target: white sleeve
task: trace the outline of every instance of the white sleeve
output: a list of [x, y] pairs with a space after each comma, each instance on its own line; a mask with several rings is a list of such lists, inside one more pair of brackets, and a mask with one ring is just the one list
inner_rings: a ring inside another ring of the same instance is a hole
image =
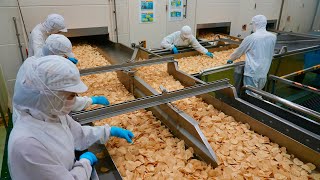
[[26, 179], [24, 180], [42, 179], [55, 180], [59, 179], [82, 180], [89, 180], [91, 175], [92, 168], [89, 161], [84, 159], [75, 162], [71, 170], [69, 170], [54, 158], [51, 154], [51, 150], [46, 148], [42, 143], [37, 140], [33, 138], [24, 138], [17, 140], [14, 144], [14, 148], [12, 148], [12, 154], [10, 160], [11, 166], [10, 170], [12, 174], [12, 179]]
[[209, 51], [201, 45], [193, 35], [191, 41], [192, 42], [190, 42], [193, 48], [199, 52], [203, 54], [205, 54]]
[[33, 38], [29, 40], [32, 41], [32, 47], [31, 47], [33, 51], [33, 55], [37, 57], [40, 57], [42, 54], [42, 49], [45, 43], [45, 39], [46, 40], [43, 36], [44, 35], [38, 34], [35, 34], [32, 36]]
[[231, 54], [229, 59], [233, 61], [234, 60], [238, 59], [239, 58], [250, 49], [250, 46], [253, 41], [252, 40], [252, 36], [250, 35], [251, 36], [247, 36], [242, 42], [238, 48]]
[[87, 108], [88, 107], [92, 104], [92, 100], [91, 98], [86, 96], [80, 97], [77, 96], [76, 99], [76, 101], [72, 109], [73, 112], [80, 111]]
[[108, 140], [110, 136], [111, 127], [109, 125], [99, 126], [91, 127], [93, 126], [82, 126], [77, 122], [67, 115], [67, 119], [69, 127], [74, 138], [75, 144], [75, 149], [81, 151], [86, 149], [99, 140], [101, 144], [105, 144]]
[[165, 48], [166, 49], [172, 50], [174, 46], [174, 41], [176, 34], [177, 33], [173, 33], [169, 35], [164, 38], [161, 43], [161, 47]]

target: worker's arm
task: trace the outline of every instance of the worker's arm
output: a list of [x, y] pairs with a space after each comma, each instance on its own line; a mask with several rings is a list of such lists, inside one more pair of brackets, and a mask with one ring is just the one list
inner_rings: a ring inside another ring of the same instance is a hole
[[75, 103], [72, 109], [73, 112], [80, 111], [84, 109], [85, 109], [91, 105], [92, 105], [92, 99], [90, 97], [84, 96], [81, 97], [77, 96], [76, 99]]
[[193, 35], [190, 41], [191, 44], [194, 49], [203, 54], [205, 54], [209, 51], [201, 45]]
[[109, 138], [110, 136], [110, 129], [111, 129], [109, 125], [99, 126], [93, 126], [95, 127], [89, 126], [82, 126], [77, 122], [70, 117], [71, 116], [66, 115], [68, 125], [74, 138], [75, 149], [81, 151], [86, 149], [96, 142], [99, 141], [104, 145]]
[[76, 100], [74, 105], [72, 109], [73, 112], [80, 111], [87, 108], [88, 107], [93, 104], [97, 104], [106, 106], [110, 104], [110, 103], [106, 97], [104, 96], [94, 96], [90, 97], [85, 96], [81, 97], [76, 97]]
[[45, 43], [46, 38], [45, 40], [42, 35], [37, 35], [32, 37], [34, 37], [33, 39], [29, 39], [33, 42], [30, 44], [32, 44], [33, 56], [40, 57], [42, 56], [42, 49]]
[[161, 43], [161, 47], [165, 48], [166, 49], [172, 50], [174, 47], [174, 43], [173, 45], [174, 41], [176, 35], [177, 37], [177, 32], [173, 33], [167, 36], [163, 39]]
[[250, 46], [252, 42], [252, 36], [247, 36], [242, 42], [238, 48], [231, 54], [229, 59], [232, 61], [233, 61], [239, 58], [250, 49]]
[[52, 150], [47, 148], [39, 141], [33, 138], [24, 138], [16, 141], [12, 149], [12, 155], [10, 156], [11, 170], [13, 174], [13, 178], [18, 179], [25, 179], [30, 180], [39, 179], [58, 180], [56, 179], [85, 180], [89, 180], [91, 175], [92, 168], [89, 160], [85, 159], [80, 160], [75, 162], [71, 170], [69, 170], [64, 166], [61, 163], [58, 158], [57, 154], [52, 154]]

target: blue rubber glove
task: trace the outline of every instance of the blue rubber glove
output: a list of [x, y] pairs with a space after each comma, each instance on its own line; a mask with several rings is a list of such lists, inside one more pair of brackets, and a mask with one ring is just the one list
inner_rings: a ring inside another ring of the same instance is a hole
[[79, 159], [84, 159], [82, 158], [87, 159], [90, 161], [91, 166], [95, 165], [98, 161], [97, 157], [91, 152], [86, 152], [82, 154]]
[[178, 49], [174, 46], [172, 50], [173, 54], [178, 54], [179, 53]]
[[66, 58], [68, 59], [75, 64], [79, 63], [77, 62], [79, 61], [75, 58], [71, 58], [70, 57]]
[[234, 62], [231, 60], [227, 60], [227, 64], [232, 64]]
[[206, 55], [212, 58], [215, 56], [210, 52], [207, 52]]
[[113, 126], [111, 128], [111, 133], [110, 131], [111, 136], [113, 136], [126, 139], [128, 143], [132, 143], [132, 138], [134, 137], [133, 133], [129, 130], [123, 129], [119, 127]]
[[106, 97], [102, 96], [93, 96], [95, 97], [91, 97], [92, 101], [92, 104], [98, 104], [106, 106], [110, 104], [110, 103]]

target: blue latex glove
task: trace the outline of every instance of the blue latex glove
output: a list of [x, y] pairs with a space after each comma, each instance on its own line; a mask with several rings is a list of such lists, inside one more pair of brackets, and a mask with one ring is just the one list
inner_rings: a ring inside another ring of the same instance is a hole
[[232, 64], [234, 62], [231, 60], [227, 60], [227, 64]]
[[90, 98], [92, 99], [92, 104], [96, 104], [105, 105], [106, 106], [110, 104], [107, 98], [103, 96], [95, 96]]
[[83, 159], [84, 158], [89, 160], [91, 165], [91, 166], [95, 165], [98, 161], [97, 157], [91, 152], [86, 152], [82, 154], [79, 159]]
[[71, 58], [70, 57], [66, 58], [68, 59], [75, 64], [79, 63], [77, 62], [79, 61], [75, 58]]
[[173, 54], [178, 54], [179, 53], [178, 49], [174, 46], [172, 50]]
[[207, 52], [206, 55], [212, 58], [215, 56], [210, 52]]
[[132, 140], [131, 140], [134, 136], [132, 132], [129, 130], [123, 129], [119, 127], [113, 126], [111, 128], [111, 133], [110, 131], [111, 136], [113, 136], [126, 139], [128, 143], [132, 143]]

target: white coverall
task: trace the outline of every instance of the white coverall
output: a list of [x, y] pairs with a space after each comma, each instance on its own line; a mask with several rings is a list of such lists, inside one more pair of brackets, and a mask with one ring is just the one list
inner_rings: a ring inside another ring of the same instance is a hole
[[65, 26], [64, 19], [61, 15], [55, 14], [50, 14], [47, 18], [45, 22], [38, 24], [31, 32], [29, 38], [28, 57], [31, 57], [35, 55], [37, 56], [42, 53], [42, 48], [44, 45], [46, 40], [50, 34], [52, 34], [60, 32], [67, 32], [67, 30]]
[[234, 60], [241, 57], [244, 53], [246, 55], [244, 71], [244, 85], [249, 85], [261, 89], [264, 87], [267, 79], [267, 75], [273, 58], [274, 53], [274, 49], [276, 42], [276, 35], [266, 31], [266, 27], [267, 21], [266, 17], [262, 15], [258, 15], [252, 18], [253, 27], [255, 32], [244, 39], [240, 45], [230, 57], [230, 60]]
[[[76, 101], [72, 109], [73, 112], [80, 111], [87, 108], [88, 107], [92, 104], [92, 100], [90, 97], [84, 96], [77, 96], [76, 99]], [[18, 89], [17, 84], [20, 83], [25, 74], [25, 70], [26, 66], [28, 66], [32, 65], [33, 62], [38, 61], [36, 60], [39, 59], [34, 56], [32, 57], [27, 58], [21, 66], [17, 74], [15, 85], [15, 90], [17, 87]], [[13, 105], [13, 109], [12, 120], [14, 125], [16, 121], [18, 119], [20, 115], [20, 111], [16, 109], [14, 102]], [[64, 59], [67, 61], [70, 61], [66, 59]]]
[[105, 143], [109, 138], [111, 128], [107, 125], [94, 127], [82, 126], [68, 115], [72, 108], [75, 98], [70, 99], [70, 95], [77, 93], [83, 93], [89, 88], [81, 81], [79, 71], [73, 63], [60, 56], [45, 56], [30, 63], [26, 62], [24, 75], [16, 84], [13, 99], [14, 106], [21, 112], [10, 135], [8, 146], [8, 161], [10, 173], [13, 180], [19, 180], [50, 179], [54, 180], [61, 179], [82, 179], [89, 180], [92, 170], [89, 160], [83, 159], [75, 162], [75, 157], [74, 150], [84, 150], [94, 143], [100, 140], [100, 143]]
[[191, 35], [191, 38], [185, 38], [181, 35], [181, 31], [177, 31], [173, 33], [164, 38], [161, 43], [161, 47], [165, 48], [166, 49], [172, 50], [174, 46], [187, 46], [191, 45], [194, 49], [203, 54], [205, 54], [209, 51], [201, 45], [193, 35]]
[[22, 112], [20, 118], [16, 123], [11, 133], [8, 148], [8, 155], [11, 178], [14, 180], [27, 180], [46, 179], [51, 180], [66, 179], [89, 180], [92, 170], [89, 160], [84, 159], [75, 162], [75, 157], [74, 150], [85, 150], [91, 145], [99, 140], [104, 143], [109, 139], [110, 133], [110, 128], [108, 125], [96, 127], [82, 126], [67, 115], [58, 117], [62, 123], [52, 123], [33, 118], [30, 114]]

